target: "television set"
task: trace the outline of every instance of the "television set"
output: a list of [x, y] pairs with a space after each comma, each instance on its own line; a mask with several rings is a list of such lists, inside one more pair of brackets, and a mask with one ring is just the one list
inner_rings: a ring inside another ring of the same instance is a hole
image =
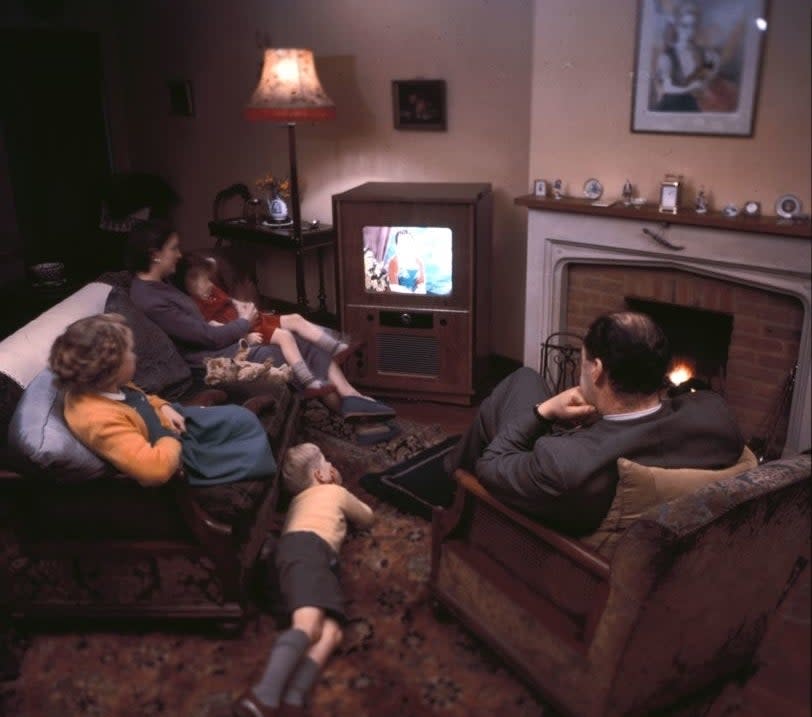
[[383, 396], [401, 394], [469, 404], [489, 353], [490, 256], [492, 197], [490, 184], [370, 182], [332, 197], [337, 240], [337, 277], [341, 329], [364, 342], [365, 349], [346, 369], [353, 382]]
[[424, 294], [432, 296], [449, 296], [453, 287], [453, 235], [450, 227], [396, 226], [364, 226], [362, 230], [363, 240], [363, 265], [365, 289], [368, 293], [403, 293]]

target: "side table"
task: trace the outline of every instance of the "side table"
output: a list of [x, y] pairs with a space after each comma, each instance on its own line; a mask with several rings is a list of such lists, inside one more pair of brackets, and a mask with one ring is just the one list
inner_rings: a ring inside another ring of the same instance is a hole
[[[215, 246], [219, 247], [225, 239], [231, 243], [242, 242], [263, 246], [268, 246], [295, 254], [296, 268], [296, 304], [277, 297], [264, 297], [271, 306], [297, 311], [320, 323], [338, 327], [338, 315], [327, 310], [324, 268], [324, 255], [326, 250], [336, 247], [336, 235], [332, 226], [322, 224], [314, 228], [302, 228], [301, 240], [296, 240], [290, 226], [279, 227], [265, 222], [254, 222], [240, 218], [213, 221], [209, 222], [210, 235], [216, 238]], [[318, 308], [314, 310], [310, 306], [307, 294], [304, 267], [304, 257], [306, 253], [315, 251], [317, 255], [319, 284], [318, 299]], [[336, 308], [338, 304], [338, 288], [336, 284]]]

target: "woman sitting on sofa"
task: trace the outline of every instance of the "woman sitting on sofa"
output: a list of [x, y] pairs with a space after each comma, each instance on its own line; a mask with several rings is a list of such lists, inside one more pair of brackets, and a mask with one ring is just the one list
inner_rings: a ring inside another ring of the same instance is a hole
[[[209, 324], [192, 298], [167, 281], [174, 273], [182, 255], [178, 233], [165, 221], [152, 220], [139, 223], [130, 232], [128, 246], [129, 266], [134, 275], [130, 290], [131, 300], [173, 340], [181, 354], [193, 369], [202, 369], [205, 357], [234, 357], [239, 348], [239, 340], [249, 335], [257, 313], [256, 307], [247, 308], [239, 318], [219, 326]], [[314, 343], [297, 336], [298, 348], [313, 377], [334, 387], [336, 391], [320, 397], [326, 406], [346, 418], [359, 416], [390, 417], [395, 413], [390, 407], [360, 394], [349, 382], [333, 358], [340, 343], [325, 330], [322, 340]], [[285, 362], [278, 345], [254, 345], [247, 356], [248, 360], [261, 363], [270, 358], [278, 366]]]

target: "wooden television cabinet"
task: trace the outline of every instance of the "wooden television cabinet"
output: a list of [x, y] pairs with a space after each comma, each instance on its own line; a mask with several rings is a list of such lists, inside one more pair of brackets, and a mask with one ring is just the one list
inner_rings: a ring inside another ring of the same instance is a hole
[[[333, 196], [334, 223], [337, 233], [339, 301], [342, 328], [365, 345], [346, 367], [349, 380], [381, 396], [411, 397], [465, 405], [471, 404], [487, 371], [490, 354], [490, 264], [492, 221], [492, 191], [489, 183], [404, 183], [370, 182]], [[403, 287], [390, 288], [388, 273], [398, 234], [408, 230], [416, 247], [425, 284], [415, 292]], [[368, 269], [380, 278], [373, 284]]]

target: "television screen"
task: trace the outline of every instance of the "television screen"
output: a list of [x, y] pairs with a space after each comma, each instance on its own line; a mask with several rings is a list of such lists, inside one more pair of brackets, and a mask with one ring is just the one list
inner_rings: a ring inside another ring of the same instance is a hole
[[385, 226], [363, 226], [363, 265], [365, 290], [371, 293], [410, 293], [445, 296], [452, 293], [452, 230], [447, 227]]

